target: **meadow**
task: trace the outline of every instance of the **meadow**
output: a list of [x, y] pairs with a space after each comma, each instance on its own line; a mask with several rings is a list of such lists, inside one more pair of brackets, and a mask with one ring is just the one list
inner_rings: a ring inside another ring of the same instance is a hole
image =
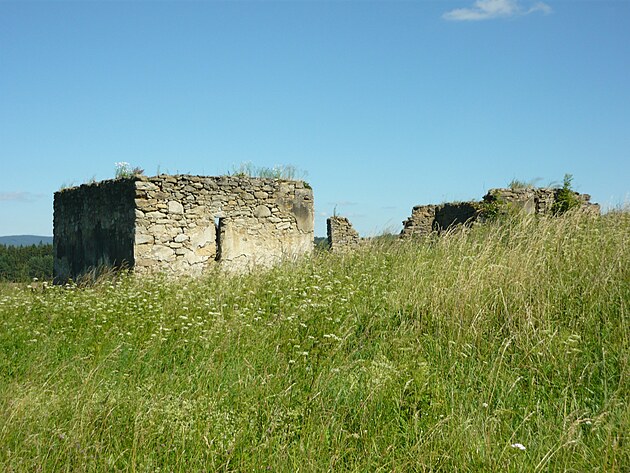
[[137, 278], [127, 274], [105, 278], [92, 285], [0, 284], [0, 471], [91, 471], [380, 472], [630, 472], [629, 341], [628, 307], [630, 300], [630, 213], [618, 211], [597, 218], [571, 213], [558, 218], [511, 217], [499, 222], [412, 241], [375, 241], [355, 252], [341, 255], [323, 253], [269, 270], [234, 276], [213, 272], [200, 279]]

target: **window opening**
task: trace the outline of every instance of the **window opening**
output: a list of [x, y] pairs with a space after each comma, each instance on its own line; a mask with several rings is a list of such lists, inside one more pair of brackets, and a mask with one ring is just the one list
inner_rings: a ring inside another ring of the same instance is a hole
[[215, 235], [216, 247], [215, 260], [220, 262], [221, 256], [221, 239], [224, 223], [224, 218], [215, 217], [214, 221], [215, 227]]

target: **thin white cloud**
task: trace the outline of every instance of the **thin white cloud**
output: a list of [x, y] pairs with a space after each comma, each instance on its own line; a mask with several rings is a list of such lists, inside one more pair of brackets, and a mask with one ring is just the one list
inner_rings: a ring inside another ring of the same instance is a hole
[[545, 14], [549, 14], [553, 11], [551, 7], [548, 5], [542, 2], [537, 2], [531, 7], [530, 8], [525, 14], [534, 13], [532, 12], [540, 11]]
[[476, 0], [471, 8], [462, 8], [451, 10], [443, 15], [443, 19], [454, 21], [476, 21], [503, 18], [508, 18], [527, 15], [536, 12], [541, 12], [547, 15], [553, 11], [550, 6], [542, 2], [533, 3], [530, 8], [525, 8], [520, 4], [518, 0]]
[[0, 192], [0, 202], [31, 202], [36, 200], [41, 196], [39, 195], [28, 192]]

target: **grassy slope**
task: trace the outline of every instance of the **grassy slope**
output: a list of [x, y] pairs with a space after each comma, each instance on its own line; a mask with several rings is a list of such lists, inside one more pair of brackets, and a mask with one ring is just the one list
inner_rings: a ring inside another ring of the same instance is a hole
[[256, 471], [623, 471], [630, 463], [627, 433], [630, 425], [628, 370], [628, 303], [630, 299], [630, 217], [628, 213], [595, 219], [572, 216], [556, 220], [517, 220], [423, 242], [376, 245], [347, 256], [324, 255], [268, 272], [233, 278], [216, 273], [198, 281], [135, 280], [127, 277], [88, 288], [17, 289], [0, 285], [0, 470], [13, 471]]

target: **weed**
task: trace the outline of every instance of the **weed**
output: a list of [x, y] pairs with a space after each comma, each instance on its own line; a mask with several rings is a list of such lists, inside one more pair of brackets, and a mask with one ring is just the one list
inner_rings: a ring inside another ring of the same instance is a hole
[[563, 186], [556, 191], [555, 200], [552, 208], [553, 214], [561, 214], [580, 206], [580, 202], [572, 188], [572, 184], [573, 176], [570, 174], [565, 174], [563, 181]]
[[[301, 180], [308, 174], [292, 165], [276, 165], [272, 168], [261, 166], [256, 166], [251, 162], [244, 162], [237, 166], [234, 166], [232, 170], [229, 174], [234, 176], [249, 177], [255, 177], [275, 179], [294, 180]], [[305, 186], [311, 187], [306, 182]]]
[[132, 168], [130, 164], [126, 162], [116, 162], [115, 165], [115, 179], [125, 179], [132, 178], [136, 176], [144, 174], [144, 170], [138, 167]]
[[374, 240], [352, 253], [337, 255], [326, 253], [264, 271], [230, 277], [217, 272], [200, 279], [137, 278], [125, 272], [84, 286], [71, 284], [65, 286], [0, 284], [0, 471], [412, 471], [509, 472], [538, 471], [623, 471], [629, 460], [627, 447], [629, 367], [627, 306], [630, 299], [630, 215], [627, 211], [595, 218], [570, 212], [550, 220], [518, 215], [425, 241]]

